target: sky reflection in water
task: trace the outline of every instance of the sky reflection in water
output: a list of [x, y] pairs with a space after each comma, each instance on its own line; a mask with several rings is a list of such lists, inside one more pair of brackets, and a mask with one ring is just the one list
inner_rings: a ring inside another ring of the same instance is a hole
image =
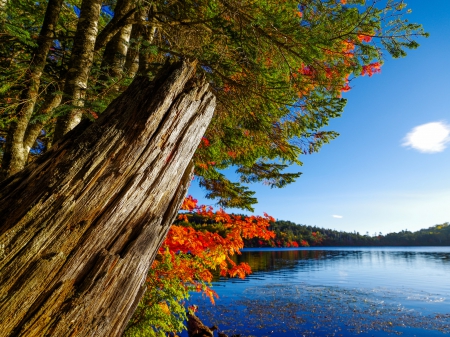
[[200, 316], [209, 324], [216, 324], [228, 333], [241, 333], [246, 336], [391, 336], [401, 333], [405, 336], [444, 336], [450, 332], [450, 247], [397, 247], [355, 248], [342, 247], [338, 248], [265, 250], [247, 249], [237, 258], [237, 262], [248, 262], [254, 273], [244, 280], [230, 279], [219, 279], [213, 284], [220, 297], [215, 306], [210, 305], [198, 296], [194, 296], [191, 301], [200, 305]]

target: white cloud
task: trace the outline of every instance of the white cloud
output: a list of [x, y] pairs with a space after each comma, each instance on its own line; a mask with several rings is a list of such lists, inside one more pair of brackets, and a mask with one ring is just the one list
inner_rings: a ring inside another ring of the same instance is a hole
[[339, 215], [332, 215], [333, 218], [338, 218], [339, 219], [344, 217], [340, 215]]
[[448, 125], [443, 122], [433, 122], [417, 126], [410, 131], [404, 139], [402, 146], [410, 147], [424, 153], [431, 153], [442, 152], [446, 148], [446, 144], [450, 142], [450, 125]]

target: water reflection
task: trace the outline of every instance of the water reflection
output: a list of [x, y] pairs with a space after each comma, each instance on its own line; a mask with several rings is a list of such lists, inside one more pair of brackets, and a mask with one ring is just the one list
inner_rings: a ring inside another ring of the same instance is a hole
[[387, 259], [392, 263], [398, 262], [411, 264], [419, 261], [426, 260], [439, 263], [450, 264], [450, 252], [445, 248], [439, 247], [440, 251], [433, 252], [423, 251], [400, 251], [394, 248], [390, 250], [369, 249], [365, 248], [351, 250], [331, 249], [322, 250], [319, 248], [315, 250], [274, 250], [270, 249], [262, 250], [246, 250], [240, 255], [234, 257], [235, 262], [245, 262], [249, 264], [254, 272], [263, 271], [264, 272], [286, 268], [290, 268], [300, 265], [304, 266], [311, 265], [325, 265], [330, 262], [326, 260], [339, 260], [350, 261], [354, 264], [359, 262], [370, 263], [374, 261], [377, 263], [386, 263]]
[[201, 305], [208, 313], [207, 320], [230, 327], [238, 326], [237, 332], [246, 330], [256, 336], [265, 336], [271, 327], [277, 332], [267, 334], [271, 336], [290, 336], [292, 332], [300, 332], [307, 337], [321, 330], [324, 334], [318, 335], [354, 336], [389, 336], [400, 331], [406, 336], [438, 336], [443, 332], [450, 333], [450, 247], [342, 248], [304, 249], [282, 249], [246, 250], [234, 261], [248, 263], [254, 272], [244, 280], [217, 278], [213, 285], [220, 298], [215, 308], [204, 301]]

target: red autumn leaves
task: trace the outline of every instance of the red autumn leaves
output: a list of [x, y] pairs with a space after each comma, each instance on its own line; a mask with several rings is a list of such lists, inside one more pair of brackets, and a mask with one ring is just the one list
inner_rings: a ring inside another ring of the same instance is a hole
[[[268, 229], [270, 222], [276, 221], [266, 214], [262, 216], [245, 216], [231, 215], [221, 209], [214, 213], [212, 207], [197, 205], [197, 200], [189, 195], [182, 204], [182, 210], [192, 212], [179, 215], [179, 219], [186, 222], [183, 226], [179, 225], [172, 226], [159, 252], [164, 258], [156, 260], [152, 266], [159, 278], [167, 279], [171, 278], [180, 280], [179, 286], [192, 287], [198, 291], [203, 291], [213, 302], [215, 294], [207, 285], [213, 278], [212, 270], [218, 270], [221, 276], [238, 277], [243, 278], [252, 271], [247, 263], [236, 264], [231, 257], [235, 254], [239, 254], [244, 245], [244, 239], [249, 239], [257, 237], [267, 241], [276, 235]], [[173, 268], [169, 274], [165, 268], [158, 272], [160, 260], [171, 260]], [[202, 225], [190, 225], [189, 220], [192, 215], [199, 217], [206, 223]]]

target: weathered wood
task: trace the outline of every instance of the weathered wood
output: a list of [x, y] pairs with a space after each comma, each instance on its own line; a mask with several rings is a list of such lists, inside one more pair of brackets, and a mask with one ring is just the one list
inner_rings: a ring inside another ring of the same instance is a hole
[[147, 271], [185, 195], [192, 173], [191, 158], [212, 116], [215, 106], [215, 98], [207, 89], [207, 85], [194, 81], [195, 63], [186, 62], [168, 67], [153, 83], [145, 77], [137, 77], [126, 91], [110, 105], [102, 116], [94, 123], [84, 121], [60, 140], [44, 155], [17, 174], [0, 183], [0, 336], [120, 336], [141, 295]]
[[203, 324], [203, 322], [193, 313], [189, 313], [188, 316], [187, 323], [187, 327], [188, 337], [214, 337], [213, 330], [217, 330], [216, 326], [209, 328]]

